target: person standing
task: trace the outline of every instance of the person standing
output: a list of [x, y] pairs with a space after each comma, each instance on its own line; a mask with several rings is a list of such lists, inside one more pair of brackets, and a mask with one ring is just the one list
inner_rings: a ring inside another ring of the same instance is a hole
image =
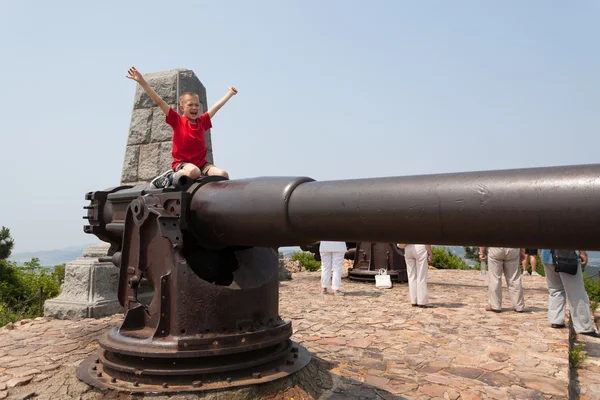
[[432, 248], [430, 244], [407, 244], [404, 250], [408, 279], [410, 300], [413, 307], [420, 307], [424, 308], [428, 306], [428, 291], [427, 287], [428, 273], [428, 266], [432, 259]]
[[[516, 312], [522, 312], [524, 308], [524, 297], [519, 266], [519, 261], [525, 257], [525, 253], [524, 249], [514, 248], [509, 248], [489, 247], [487, 257], [489, 282], [488, 287], [488, 304], [486, 307], [486, 311], [501, 312], [502, 304], [502, 275], [504, 275], [507, 284], [509, 297], [513, 307]], [[486, 257], [485, 253], [486, 247], [480, 247], [479, 254], [481, 261], [484, 261]]]
[[346, 242], [322, 241], [320, 243], [319, 250], [322, 262], [321, 273], [321, 278], [322, 294], [327, 294], [330, 288], [332, 289], [334, 295], [343, 296], [344, 294], [341, 290], [341, 284], [342, 266], [345, 252], [347, 251]]
[[564, 272], [557, 272], [552, 257], [551, 250], [544, 248], [541, 252], [545, 275], [549, 293], [548, 308], [548, 320], [552, 328], [565, 328], [565, 307], [568, 300], [571, 319], [575, 333], [597, 337], [599, 336], [595, 331], [593, 319], [590, 306], [589, 298], [585, 289], [582, 271], [582, 266], [586, 265], [588, 261], [587, 252], [579, 249], [578, 256], [580, 260], [575, 274], [571, 274]]
[[528, 275], [530, 275], [527, 269], [528, 261], [531, 263], [531, 268], [532, 270], [531, 275], [534, 276], [540, 276], [540, 275], [536, 270], [536, 257], [538, 253], [538, 249], [525, 249], [526, 258], [522, 261], [523, 272], [522, 274], [523, 276]]

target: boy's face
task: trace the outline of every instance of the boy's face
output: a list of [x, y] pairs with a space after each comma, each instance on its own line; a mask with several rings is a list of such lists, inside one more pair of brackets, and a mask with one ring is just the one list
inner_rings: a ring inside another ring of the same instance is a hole
[[199, 117], [200, 113], [200, 105], [198, 96], [185, 95], [180, 103], [180, 108], [183, 113], [184, 117], [191, 121], [195, 121]]

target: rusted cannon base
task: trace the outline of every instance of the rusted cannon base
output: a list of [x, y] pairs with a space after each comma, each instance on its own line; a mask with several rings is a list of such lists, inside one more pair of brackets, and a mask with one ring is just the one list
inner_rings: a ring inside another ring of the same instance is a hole
[[[263, 364], [227, 372], [200, 374], [186, 374], [178, 364], [182, 359], [172, 359], [172, 364], [175, 368], [170, 371], [166, 370], [154, 371], [150, 370], [128, 373], [114, 369], [105, 364], [107, 359], [111, 358], [104, 349], [100, 349], [98, 353], [89, 357], [80, 364], [76, 371], [77, 378], [94, 387], [104, 390], [110, 390], [135, 394], [170, 393], [201, 392], [238, 388], [270, 382], [290, 375], [304, 368], [311, 361], [311, 355], [304, 347], [290, 340], [286, 350], [279, 358]], [[152, 361], [140, 359], [138, 363], [152, 367]], [[198, 368], [194, 364], [190, 362], [190, 369]], [[198, 363], [204, 363], [203, 358], [197, 358]]]

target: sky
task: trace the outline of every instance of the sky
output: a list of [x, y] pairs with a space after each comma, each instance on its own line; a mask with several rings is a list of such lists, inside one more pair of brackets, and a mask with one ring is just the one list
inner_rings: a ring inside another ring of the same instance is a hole
[[185, 67], [194, 71], [205, 86], [210, 106], [225, 94], [231, 84], [240, 91], [215, 116], [211, 130], [215, 164], [227, 170], [232, 179], [266, 176], [307, 176], [317, 180], [328, 180], [597, 163], [600, 144], [600, 51], [600, 2], [593, 0], [570, 2], [547, 0], [466, 1], [338, 0], [289, 0], [158, 2], [0, 0], [0, 183], [0, 226], [8, 226], [15, 241], [14, 252], [47, 250], [97, 242], [97, 238], [83, 233], [85, 193], [119, 185], [136, 84], [124, 76], [131, 65], [145, 74]]

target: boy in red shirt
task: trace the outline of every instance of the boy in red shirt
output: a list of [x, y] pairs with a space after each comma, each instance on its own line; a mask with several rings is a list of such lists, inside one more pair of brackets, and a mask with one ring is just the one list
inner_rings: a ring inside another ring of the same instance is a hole
[[229, 87], [229, 92], [206, 112], [199, 116], [200, 109], [199, 96], [191, 92], [182, 93], [179, 100], [179, 107], [183, 114], [182, 116], [174, 110], [150, 87], [141, 74], [132, 66], [128, 72], [128, 78], [137, 82], [166, 115], [166, 122], [173, 128], [172, 157], [173, 155], [172, 169], [155, 178], [151, 184], [158, 188], [165, 187], [171, 183], [174, 177], [184, 175], [192, 179], [205, 175], [229, 177], [226, 171], [207, 162], [206, 157], [207, 152], [205, 136], [205, 131], [212, 127], [211, 121], [216, 112], [238, 91], [233, 87]]

